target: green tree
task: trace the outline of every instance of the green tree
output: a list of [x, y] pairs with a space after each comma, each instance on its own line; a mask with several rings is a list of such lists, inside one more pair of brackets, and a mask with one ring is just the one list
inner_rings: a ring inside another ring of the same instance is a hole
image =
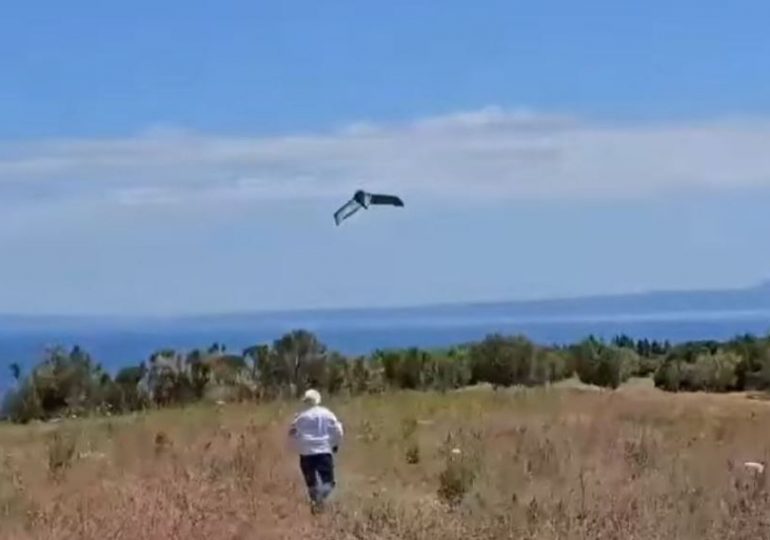
[[730, 352], [718, 352], [713, 354], [707, 353], [698, 356], [693, 366], [692, 375], [693, 379], [691, 385], [693, 389], [715, 392], [723, 392], [735, 390], [737, 386], [737, 381], [736, 368], [741, 362], [741, 357], [734, 353]]
[[531, 384], [532, 365], [536, 350], [534, 344], [523, 336], [505, 337], [498, 334], [493, 334], [485, 338], [482, 342], [471, 347], [470, 354], [472, 381], [491, 383], [495, 387], [506, 387], [516, 384]]
[[353, 394], [371, 393], [377, 389], [377, 387], [372, 367], [366, 359], [362, 357], [358, 357], [353, 360], [351, 371], [351, 376], [350, 387]]
[[294, 388], [297, 397], [301, 396], [309, 385], [310, 372], [309, 367], [316, 362], [326, 358], [326, 346], [313, 334], [305, 330], [294, 330], [274, 342], [273, 348], [275, 356], [285, 368], [284, 372], [288, 375], [290, 383]]
[[443, 392], [452, 389], [460, 388], [465, 386], [470, 382], [471, 376], [470, 366], [466, 355], [462, 352], [454, 350], [450, 350], [446, 355], [434, 355], [433, 360], [433, 366], [432, 387]]
[[192, 363], [175, 351], [166, 349], [151, 355], [144, 377], [139, 386], [145, 390], [147, 399], [157, 405], [163, 406], [187, 403], [196, 399], [198, 395], [191, 376]]
[[632, 338], [625, 334], [621, 334], [612, 339], [612, 344], [617, 347], [621, 348], [636, 349], [636, 344]]
[[567, 363], [565, 359], [564, 354], [559, 351], [551, 349], [538, 349], [535, 356], [530, 377], [531, 383], [537, 385], [542, 385], [551, 382], [555, 382], [564, 379], [567, 373]]
[[756, 354], [748, 358], [743, 357], [741, 362], [736, 367], [737, 388], [749, 390], [770, 390], [770, 343], [765, 339], [758, 342]]
[[325, 385], [326, 391], [331, 395], [339, 394], [345, 390], [349, 386], [348, 382], [351, 376], [351, 369], [348, 360], [343, 356], [338, 353], [331, 353], [328, 360], [326, 384]]
[[97, 408], [106, 403], [111, 387], [110, 376], [102, 370], [101, 366], [93, 362], [89, 354], [76, 345], [69, 351], [59, 347], [47, 350], [41, 363], [36, 366], [25, 379], [21, 380], [21, 372], [18, 368], [11, 371], [19, 376], [13, 395], [6, 400], [6, 415], [18, 421], [26, 421], [36, 418], [44, 418], [64, 414], [80, 414]]
[[145, 364], [142, 363], [138, 366], [130, 366], [119, 370], [114, 379], [114, 392], [110, 400], [113, 409], [120, 411], [128, 411], [137, 410], [143, 408], [146, 404], [141, 394], [139, 386], [142, 379], [146, 371]]
[[377, 350], [373, 355], [372, 362], [380, 365], [382, 369], [384, 378], [386, 382], [389, 386], [396, 387], [400, 387], [400, 375], [402, 359], [400, 351], [385, 351]]
[[17, 385], [20, 382], [21, 376], [21, 369], [20, 364], [19, 364], [15, 362], [10, 364], [9, 368], [12, 376], [12, 377]]
[[243, 352], [243, 356], [246, 358], [251, 359], [252, 363], [252, 379], [257, 382], [259, 379], [260, 366], [266, 365], [269, 361], [270, 349], [268, 345], [261, 344], [246, 348]]
[[638, 368], [638, 355], [631, 349], [607, 345], [592, 336], [573, 347], [572, 352], [575, 357], [576, 371], [581, 382], [614, 389], [627, 380]]

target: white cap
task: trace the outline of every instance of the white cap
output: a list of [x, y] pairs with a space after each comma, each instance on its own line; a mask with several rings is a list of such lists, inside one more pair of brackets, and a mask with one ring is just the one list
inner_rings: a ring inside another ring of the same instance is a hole
[[321, 396], [319, 392], [313, 389], [309, 389], [304, 393], [303, 400], [304, 402], [315, 406], [320, 404], [321, 400]]

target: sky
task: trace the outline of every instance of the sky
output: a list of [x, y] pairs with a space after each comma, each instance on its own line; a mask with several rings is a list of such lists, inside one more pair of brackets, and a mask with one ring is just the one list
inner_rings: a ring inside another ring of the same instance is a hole
[[[33, 314], [177, 314], [328, 307], [406, 305], [660, 290], [749, 286], [770, 277], [770, 36], [766, 29], [770, 5], [762, 1], [575, 2], [461, 1], [210, 1], [8, 2], [0, 25], [0, 177], [0, 312]], [[402, 195], [406, 207], [365, 210], [335, 228], [331, 215], [357, 188]]]

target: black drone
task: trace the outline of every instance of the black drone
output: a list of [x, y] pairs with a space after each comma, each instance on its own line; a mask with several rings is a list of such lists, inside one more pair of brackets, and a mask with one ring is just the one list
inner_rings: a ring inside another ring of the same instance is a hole
[[334, 218], [336, 225], [340, 225], [343, 221], [357, 212], [362, 208], [367, 209], [373, 205], [385, 205], [399, 207], [403, 207], [404, 203], [398, 196], [382, 194], [374, 194], [359, 190], [354, 193], [353, 197], [334, 213]]

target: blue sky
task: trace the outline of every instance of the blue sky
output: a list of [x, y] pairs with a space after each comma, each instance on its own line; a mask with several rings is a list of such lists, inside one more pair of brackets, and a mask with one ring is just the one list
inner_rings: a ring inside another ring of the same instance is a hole
[[[770, 35], [765, 31], [770, 9], [766, 2], [525, 2], [268, 2], [136, 1], [122, 4], [85, 0], [78, 2], [15, 3], [5, 7], [0, 30], [0, 222], [0, 312], [51, 313], [170, 313], [498, 299], [673, 288], [743, 286], [770, 276], [770, 211]], [[361, 213], [335, 229], [331, 213], [358, 186], [401, 193], [408, 206]]]

